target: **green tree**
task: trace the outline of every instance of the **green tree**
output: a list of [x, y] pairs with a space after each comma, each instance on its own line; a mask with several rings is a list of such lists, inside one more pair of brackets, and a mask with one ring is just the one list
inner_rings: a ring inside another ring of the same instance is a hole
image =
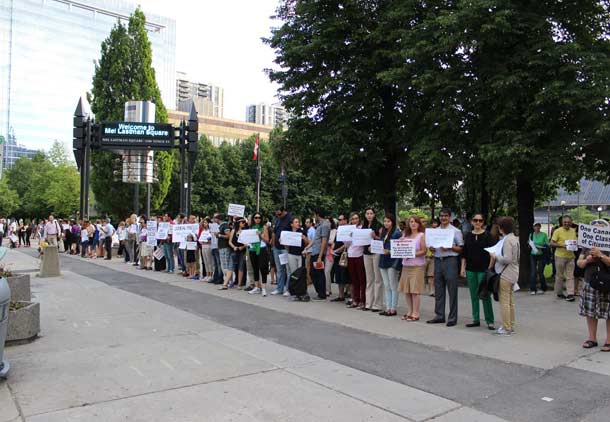
[[54, 166], [67, 165], [70, 163], [64, 144], [60, 140], [55, 140], [49, 151], [47, 155], [49, 159]]
[[6, 217], [11, 215], [18, 210], [19, 206], [19, 196], [15, 190], [11, 189], [7, 181], [7, 177], [3, 177], [5, 178], [0, 179], [0, 215]]
[[[92, 90], [90, 95], [92, 110], [98, 122], [107, 121], [122, 121], [124, 114], [124, 103], [132, 99], [152, 101], [156, 106], [156, 122], [167, 122], [167, 112], [163, 103], [152, 66], [152, 53], [145, 27], [145, 16], [139, 8], [131, 15], [127, 28], [118, 22], [111, 31], [110, 36], [101, 44], [101, 58], [96, 64]], [[96, 151], [92, 156], [92, 169], [91, 186], [101, 211], [123, 216], [130, 212], [132, 202], [123, 199], [133, 197], [133, 185], [121, 183], [122, 162], [119, 156], [106, 152]], [[153, 184], [151, 206], [154, 210], [161, 206], [169, 190], [175, 158], [171, 152], [155, 152], [155, 167], [158, 183]], [[140, 202], [143, 202], [145, 189], [140, 189]]]

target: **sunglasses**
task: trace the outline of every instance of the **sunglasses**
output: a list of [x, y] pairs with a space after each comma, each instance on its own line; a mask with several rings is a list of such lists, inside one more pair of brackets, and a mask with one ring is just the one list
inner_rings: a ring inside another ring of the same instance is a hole
[[476, 222], [482, 222], [485, 220], [481, 219], [474, 219], [471, 221]]
[[261, 217], [259, 216], [254, 216], [253, 219], [261, 219]]

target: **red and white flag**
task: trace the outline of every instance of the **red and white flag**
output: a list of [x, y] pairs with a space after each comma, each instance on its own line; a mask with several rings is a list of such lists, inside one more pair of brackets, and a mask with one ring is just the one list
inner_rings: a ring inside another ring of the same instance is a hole
[[255, 162], [258, 158], [259, 146], [259, 137], [257, 134], [255, 141], [253, 153], [253, 159]]

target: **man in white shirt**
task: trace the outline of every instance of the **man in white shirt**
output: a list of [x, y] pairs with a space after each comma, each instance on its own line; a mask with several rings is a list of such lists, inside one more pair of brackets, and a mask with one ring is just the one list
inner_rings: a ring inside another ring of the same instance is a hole
[[47, 241], [50, 246], [58, 246], [58, 237], [61, 231], [59, 225], [55, 219], [53, 215], [50, 215], [47, 223], [44, 228], [43, 236]]
[[106, 256], [105, 260], [110, 260], [112, 253], [112, 239], [115, 229], [107, 218], [102, 219], [102, 224], [100, 228], [100, 242], [103, 234], [104, 245], [106, 252], [107, 256]]

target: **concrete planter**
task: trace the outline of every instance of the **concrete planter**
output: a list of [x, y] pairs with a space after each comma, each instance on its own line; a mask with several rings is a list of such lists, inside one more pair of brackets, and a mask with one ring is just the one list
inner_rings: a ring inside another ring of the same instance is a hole
[[9, 311], [8, 322], [7, 344], [13, 343], [26, 342], [35, 339], [40, 331], [40, 304], [28, 301], [16, 302], [17, 304], [27, 305], [18, 309]]
[[31, 301], [30, 276], [29, 274], [15, 274], [7, 278], [8, 283], [11, 293], [11, 301], [16, 302], [27, 302]]

